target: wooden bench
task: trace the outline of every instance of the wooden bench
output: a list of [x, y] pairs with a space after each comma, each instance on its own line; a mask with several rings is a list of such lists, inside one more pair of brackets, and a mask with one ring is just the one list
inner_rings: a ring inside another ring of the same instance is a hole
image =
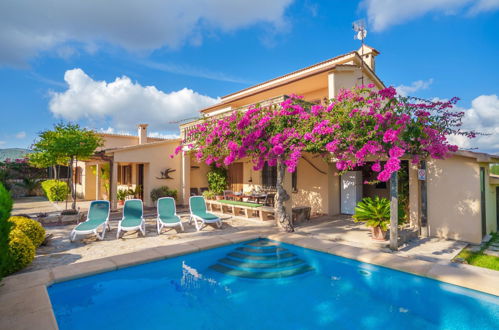
[[263, 221], [268, 220], [270, 215], [274, 215], [274, 208], [264, 206], [260, 204], [245, 202], [241, 202], [226, 200], [207, 200], [206, 202], [208, 209], [213, 212], [219, 212], [223, 214], [227, 212], [235, 216], [239, 216], [242, 211], [247, 219], [253, 216], [252, 215], [256, 213], [258, 218]]

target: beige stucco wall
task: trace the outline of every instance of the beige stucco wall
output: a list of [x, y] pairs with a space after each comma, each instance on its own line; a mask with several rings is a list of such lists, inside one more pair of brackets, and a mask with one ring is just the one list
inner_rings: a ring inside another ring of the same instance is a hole
[[475, 243], [479, 243], [482, 239], [481, 226], [479, 170], [479, 166], [474, 159], [456, 156], [443, 160], [428, 160], [427, 183], [428, 215], [428, 220], [430, 235], [440, 237], [466, 241]]
[[[312, 214], [328, 214], [328, 164], [320, 157], [309, 154], [304, 154], [304, 156], [310, 163], [303, 159], [300, 159], [297, 169], [297, 192], [292, 193], [292, 201], [293, 207], [300, 206], [312, 206]], [[321, 173], [310, 164], [311, 163], [321, 171]]]
[[193, 188], [203, 188], [208, 187], [207, 174], [209, 171], [209, 166], [204, 163], [198, 163], [195, 158], [196, 157], [191, 157], [190, 183], [190, 187]]
[[[145, 145], [139, 148], [126, 149], [114, 153], [114, 161], [120, 163], [133, 163], [137, 164], [141, 163], [145, 164], [144, 169], [144, 204], [147, 206], [154, 206], [150, 198], [150, 193], [152, 189], [163, 186], [167, 186], [171, 189], [176, 189], [180, 198], [181, 184], [181, 158], [179, 154], [172, 159], [169, 157], [173, 152], [178, 143], [176, 140], [171, 142], [163, 143], [149, 146]], [[156, 178], [160, 176], [160, 172], [168, 168], [176, 170], [169, 175], [174, 179], [168, 180]], [[132, 180], [136, 183], [136, 166], [133, 166]]]
[[[350, 69], [340, 70], [336, 70], [330, 73], [328, 78], [329, 98], [333, 98], [336, 97], [341, 89], [349, 89], [356, 85], [360, 85], [362, 80], [360, 79], [362, 76], [360, 68], [352, 68]], [[366, 75], [364, 75], [364, 85], [368, 85], [374, 82]]]

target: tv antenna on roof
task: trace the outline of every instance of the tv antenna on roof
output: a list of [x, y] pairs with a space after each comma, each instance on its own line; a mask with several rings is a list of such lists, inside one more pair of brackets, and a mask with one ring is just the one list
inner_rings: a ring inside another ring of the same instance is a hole
[[361, 82], [363, 86], [364, 84], [364, 39], [366, 38], [367, 34], [366, 23], [364, 19], [360, 19], [354, 22], [353, 21], [352, 27], [355, 32], [357, 32], [355, 36], [354, 37], [355, 40], [360, 40], [361, 42], [361, 72], [362, 76], [361, 77]]

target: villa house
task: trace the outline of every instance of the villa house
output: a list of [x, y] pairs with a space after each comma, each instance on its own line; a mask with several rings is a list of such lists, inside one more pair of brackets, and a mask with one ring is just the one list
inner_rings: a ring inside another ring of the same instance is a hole
[[[499, 162], [499, 156], [467, 151], [458, 151], [450, 158], [443, 160], [428, 160], [426, 172], [409, 165], [406, 173], [409, 183], [409, 222], [427, 235], [460, 240], [476, 243], [480, 242], [485, 234], [498, 230], [499, 218], [497, 209], [498, 179], [490, 176], [488, 164]], [[164, 185], [179, 192], [179, 204], [186, 204], [192, 192], [208, 186], [207, 180], [208, 166], [196, 162], [187, 150], [172, 159], [168, 157], [179, 143], [179, 139], [155, 139], [147, 137], [147, 125], [139, 125], [138, 137], [103, 134], [105, 145], [93, 159], [81, 164], [79, 192], [86, 199], [102, 198], [105, 191], [97, 170], [105, 164], [109, 164], [111, 179], [111, 202], [116, 207], [116, 191], [122, 187], [134, 188], [137, 184], [142, 187], [141, 197], [146, 205], [153, 206], [149, 195], [152, 189]], [[385, 88], [384, 84], [375, 72], [375, 63], [379, 52], [367, 45], [363, 48], [290, 73], [222, 97], [219, 104], [200, 110], [202, 117], [221, 116], [236, 111], [245, 111], [250, 105], [258, 103], [263, 105], [280, 103], [291, 94], [302, 95], [306, 101], [317, 103], [336, 96], [341, 89], [348, 89], [356, 85], [373, 83], [377, 88]], [[315, 154], [305, 154], [301, 160], [294, 175], [287, 175], [285, 185], [288, 191], [292, 191], [290, 206], [310, 206], [314, 215], [325, 215], [352, 214], [356, 203], [365, 196], [389, 196], [389, 184], [368, 185], [363, 183], [371, 174], [367, 167], [339, 176], [334, 163], [327, 163]], [[229, 166], [230, 189], [234, 191], [250, 191], [275, 187], [275, 168], [266, 167], [261, 171], [254, 171], [250, 159], [243, 159]], [[181, 137], [185, 138], [187, 133], [198, 121], [194, 121], [180, 125]], [[423, 214], [425, 201], [428, 210]]]

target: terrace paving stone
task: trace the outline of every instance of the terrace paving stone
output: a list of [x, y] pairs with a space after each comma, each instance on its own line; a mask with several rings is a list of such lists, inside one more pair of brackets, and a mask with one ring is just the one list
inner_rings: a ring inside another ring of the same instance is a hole
[[499, 249], [495, 250], [490, 248], [486, 250], [485, 249], [484, 254], [491, 256], [499, 257]]
[[116, 264], [109, 260], [102, 259], [95, 260], [67, 265], [59, 266], [52, 269], [53, 276], [54, 278], [54, 282], [58, 282], [72, 279], [87, 276], [96, 274], [108, 271], [116, 270], [117, 268]]

